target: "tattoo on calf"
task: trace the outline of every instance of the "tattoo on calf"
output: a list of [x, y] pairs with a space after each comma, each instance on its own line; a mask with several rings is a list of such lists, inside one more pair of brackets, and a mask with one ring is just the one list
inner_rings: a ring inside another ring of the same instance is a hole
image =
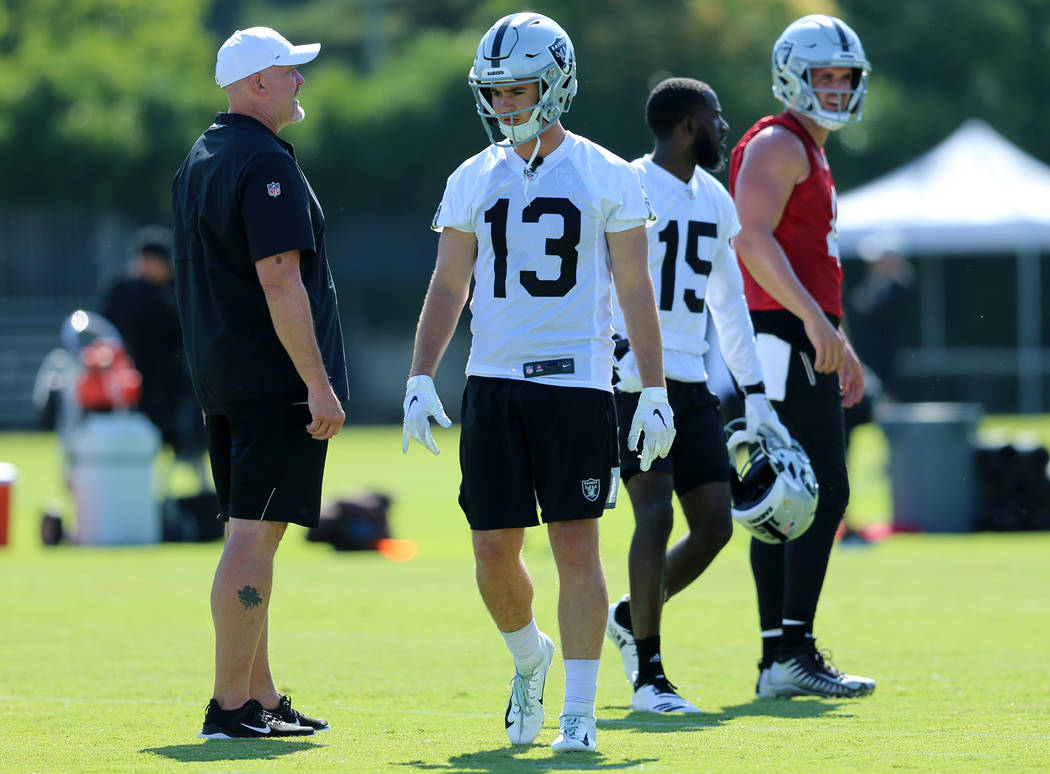
[[262, 598], [256, 588], [249, 586], [245, 586], [236, 593], [242, 605], [247, 609], [256, 607], [262, 603]]

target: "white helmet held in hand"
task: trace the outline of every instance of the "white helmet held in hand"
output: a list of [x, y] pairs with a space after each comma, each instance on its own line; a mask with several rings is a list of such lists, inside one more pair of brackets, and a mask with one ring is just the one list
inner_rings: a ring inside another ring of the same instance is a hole
[[[495, 23], [481, 39], [468, 80], [474, 92], [478, 113], [492, 143], [498, 145], [518, 145], [533, 139], [556, 122], [562, 113], [568, 112], [571, 101], [577, 90], [575, 54], [571, 41], [563, 29], [551, 19], [538, 13], [525, 12], [507, 15]], [[490, 90], [497, 84], [537, 82], [539, 91], [539, 103], [522, 111], [517, 123], [505, 123], [499, 120], [516, 114], [498, 114], [489, 99]]]
[[[824, 129], [833, 130], [841, 128], [847, 123], [860, 121], [870, 67], [858, 35], [843, 21], [835, 17], [820, 15], [810, 15], [798, 19], [787, 27], [775, 43], [772, 54], [773, 95], [791, 109], [808, 116]], [[810, 75], [812, 68], [852, 68], [852, 89], [842, 95], [847, 97], [838, 110], [827, 109], [821, 104]]]
[[[736, 472], [731, 481], [731, 512], [733, 520], [745, 528], [758, 540], [772, 544], [782, 544], [803, 534], [813, 522], [818, 500], [818, 486], [809, 459], [796, 440], [786, 445], [777, 435], [760, 432], [756, 438], [746, 432], [744, 420], [734, 420], [725, 427], [730, 463]], [[742, 467], [736, 466], [738, 447], [750, 443], [756, 444]]]

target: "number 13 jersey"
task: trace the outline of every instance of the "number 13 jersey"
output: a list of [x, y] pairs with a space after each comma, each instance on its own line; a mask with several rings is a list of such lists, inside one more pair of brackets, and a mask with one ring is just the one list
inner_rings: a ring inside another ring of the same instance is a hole
[[509, 147], [491, 146], [463, 163], [449, 178], [432, 227], [439, 231], [446, 227], [475, 234], [479, 246], [474, 268], [474, 287], [470, 303], [472, 341], [466, 375], [531, 380], [546, 384], [611, 390], [613, 354], [610, 261], [605, 234], [638, 227], [654, 217], [639, 177], [627, 162], [585, 138], [568, 132], [559, 146], [546, 156], [528, 180], [525, 175], [526, 162]]

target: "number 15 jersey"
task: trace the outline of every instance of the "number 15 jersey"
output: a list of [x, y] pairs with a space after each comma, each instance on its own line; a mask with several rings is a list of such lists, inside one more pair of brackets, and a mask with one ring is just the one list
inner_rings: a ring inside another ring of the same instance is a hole
[[654, 217], [638, 175], [627, 162], [585, 138], [569, 133], [527, 179], [524, 160], [508, 147], [491, 146], [463, 163], [449, 178], [432, 227], [439, 231], [446, 227], [475, 234], [479, 246], [474, 268], [474, 288], [470, 303], [472, 340], [466, 375], [531, 380], [546, 384], [611, 390], [613, 354], [610, 262], [605, 234], [641, 226]]
[[[707, 377], [703, 356], [708, 348], [706, 336], [709, 311], [718, 333], [721, 352], [738, 385], [752, 385], [762, 380], [761, 368], [754, 349], [754, 334], [744, 296], [741, 276], [730, 240], [741, 230], [734, 203], [723, 186], [707, 172], [697, 167], [689, 181], [683, 181], [646, 156], [634, 162], [660, 219], [647, 232], [649, 247], [649, 267], [655, 291], [664, 345], [664, 367], [666, 378], [686, 382], [703, 382]], [[642, 388], [633, 354], [629, 352], [616, 365], [622, 391], [636, 392]], [[626, 337], [626, 328], [618, 305], [614, 305], [614, 327], [618, 334]]]

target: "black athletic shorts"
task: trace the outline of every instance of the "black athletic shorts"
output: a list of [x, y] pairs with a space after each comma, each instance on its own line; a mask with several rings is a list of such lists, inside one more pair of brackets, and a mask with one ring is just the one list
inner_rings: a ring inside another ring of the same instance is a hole
[[220, 519], [234, 518], [293, 523], [312, 528], [319, 524], [322, 480], [328, 442], [312, 439], [305, 429], [311, 422], [310, 411], [305, 404], [286, 406], [229, 410], [225, 413], [208, 414], [206, 418], [212, 471], [220, 507]]
[[[705, 383], [691, 383], [667, 380], [668, 397], [674, 416], [676, 435], [670, 452], [666, 458], [655, 458], [649, 471], [672, 473], [675, 492], [681, 496], [703, 483], [728, 482], [732, 473], [729, 463], [718, 398], [712, 394]], [[640, 451], [628, 449], [628, 436], [640, 394], [616, 391], [615, 396], [618, 415], [620, 419], [619, 439], [622, 476], [625, 482], [640, 472]]]
[[543, 523], [600, 517], [605, 508], [614, 506], [619, 483], [615, 407], [611, 393], [596, 389], [552, 386], [526, 381], [470, 376], [462, 400], [460, 455], [462, 474], [459, 502], [472, 529], [483, 530], [537, 526], [537, 504]]

